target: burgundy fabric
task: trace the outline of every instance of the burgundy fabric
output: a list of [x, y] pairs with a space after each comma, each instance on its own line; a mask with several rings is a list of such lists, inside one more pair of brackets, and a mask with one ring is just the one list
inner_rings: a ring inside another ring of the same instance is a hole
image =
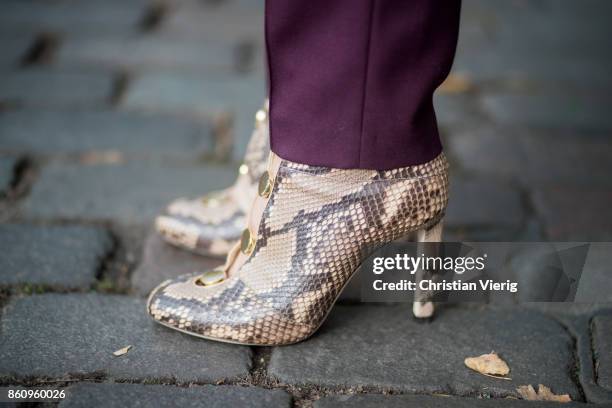
[[433, 91], [448, 75], [455, 53], [459, 24], [460, 0], [266, 0], [266, 41], [268, 57], [271, 149], [282, 158], [301, 163], [339, 168], [389, 169], [423, 163], [434, 158], [442, 151], [432, 101]]

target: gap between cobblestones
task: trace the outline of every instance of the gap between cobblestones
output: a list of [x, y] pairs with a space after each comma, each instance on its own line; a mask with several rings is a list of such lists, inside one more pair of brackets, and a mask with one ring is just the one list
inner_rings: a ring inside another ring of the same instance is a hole
[[[516, 187], [520, 198], [520, 202], [524, 212], [525, 216], [521, 224], [521, 231], [528, 233], [529, 225], [530, 220], [537, 220], [538, 226], [538, 235], [544, 238], [545, 234], [545, 227], [544, 222], [540, 216], [539, 218], [534, 205], [533, 192], [524, 186], [519, 183], [518, 182]], [[528, 240], [533, 240], [528, 237], [527, 241]]]
[[[577, 388], [580, 395], [580, 401], [585, 402], [593, 402], [598, 403], [602, 401], [591, 401], [591, 397], [585, 388], [588, 380], [587, 376], [590, 376], [585, 372], [585, 365], [583, 360], [587, 357], [585, 354], [585, 350], [581, 350], [581, 342], [585, 335], [589, 336], [590, 356], [595, 357], [594, 352], [593, 337], [590, 332], [592, 329], [592, 320], [594, 316], [588, 318], [588, 329], [587, 333], [582, 333], [579, 327], [584, 317], [579, 318], [577, 322], [566, 322], [558, 316], [552, 313], [541, 311], [541, 313], [559, 324], [572, 340], [572, 348], [573, 366], [569, 368], [570, 377]], [[596, 384], [596, 372], [595, 369], [591, 375], [592, 379]], [[593, 361], [593, 368], [595, 368], [595, 362]]]
[[54, 32], [41, 32], [36, 37], [21, 59], [20, 65], [23, 67], [34, 65], [38, 65], [47, 64], [51, 62], [55, 56], [61, 44], [61, 36]]
[[27, 196], [38, 173], [38, 168], [32, 158], [24, 157], [19, 159], [14, 169], [9, 191], [9, 199], [19, 199]]
[[0, 222], [5, 222], [13, 218], [15, 214], [18, 210], [17, 205], [19, 201], [27, 196], [38, 174], [38, 166], [32, 158], [26, 157], [19, 158], [11, 176], [11, 180], [8, 191], [4, 195], [0, 195]]
[[212, 154], [211, 156], [206, 158], [209, 163], [221, 163], [225, 164], [230, 162], [234, 145], [235, 135], [233, 134], [234, 130], [234, 117], [230, 113], [217, 114], [213, 119], [212, 133], [214, 144]]
[[578, 343], [576, 338], [572, 332], [564, 323], [555, 317], [549, 316], [554, 320], [561, 326], [571, 339], [572, 343], [572, 358], [571, 365], [572, 366], [568, 367], [571, 380], [576, 385], [578, 392], [580, 396], [580, 401], [586, 401], [586, 398], [584, 390], [580, 380], [580, 363], [578, 349]]
[[590, 330], [591, 336], [590, 334], [589, 340], [590, 352], [592, 357], [593, 373], [593, 378], [595, 383], [597, 384], [599, 379], [597, 359], [598, 355], [595, 342], [595, 331], [594, 318], [590, 318], [588, 325]]
[[255, 62], [256, 50], [256, 46], [253, 42], [249, 41], [244, 41], [237, 44], [234, 48], [234, 67], [237, 73], [245, 74], [251, 71]]
[[144, 32], [149, 32], [154, 31], [160, 27], [165, 19], [169, 12], [171, 7], [169, 3], [165, 1], [158, 0], [147, 7], [147, 8], [139, 24], [140, 29]]
[[[585, 394], [591, 402], [600, 403], [612, 403], [612, 391], [604, 389], [598, 385], [598, 367], [597, 360], [598, 356], [595, 341], [595, 335], [594, 318], [600, 315], [610, 315], [611, 311], [605, 309], [596, 312], [592, 315], [588, 317], [588, 322], [585, 323], [589, 330], [581, 331], [579, 327], [576, 330], [577, 343], [586, 343], [588, 350], [577, 350], [582, 353], [581, 358], [582, 358], [580, 366], [583, 371], [579, 372], [582, 380], [585, 384]], [[590, 370], [590, 377], [586, 378], [589, 374], [586, 372]], [[587, 340], [584, 336], [588, 336]]]
[[114, 107], [118, 106], [120, 104], [127, 92], [131, 78], [131, 74], [126, 70], [122, 70], [114, 75], [112, 87], [110, 94], [109, 100], [109, 104]]

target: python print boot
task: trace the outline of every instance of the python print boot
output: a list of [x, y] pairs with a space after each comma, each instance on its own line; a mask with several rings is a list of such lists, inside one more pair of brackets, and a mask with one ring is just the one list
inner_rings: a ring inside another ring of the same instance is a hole
[[[323, 322], [342, 290], [362, 261], [380, 246], [416, 231], [423, 238], [438, 234], [448, 199], [448, 167], [444, 154], [425, 164], [385, 171], [336, 169], [299, 164], [284, 160], [271, 153], [267, 171], [261, 176], [257, 196], [251, 206], [240, 242], [230, 251], [224, 265], [215, 270], [190, 274], [162, 282], [150, 295], [147, 304], [148, 312], [157, 322], [182, 332], [212, 340], [251, 345], [283, 345], [301, 341], [313, 334]], [[422, 314], [433, 312], [429, 303], [415, 303], [415, 310]]]
[[255, 127], [248, 145], [243, 164], [240, 166], [238, 178], [232, 186], [224, 190], [210, 193], [202, 197], [194, 199], [177, 199], [168, 206], [164, 214], [157, 217], [155, 221], [156, 231], [169, 243], [202, 255], [213, 256], [226, 256], [234, 243], [240, 239], [240, 235], [246, 221], [246, 214], [257, 191], [257, 182], [266, 167], [266, 160], [269, 150], [269, 137], [267, 113], [267, 109], [263, 108], [255, 114]]

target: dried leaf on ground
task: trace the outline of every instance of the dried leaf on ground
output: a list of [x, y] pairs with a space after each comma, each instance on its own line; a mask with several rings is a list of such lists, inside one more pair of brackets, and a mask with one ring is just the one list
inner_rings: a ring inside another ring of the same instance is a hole
[[537, 393], [532, 385], [527, 385], [521, 386], [516, 390], [521, 396], [524, 400], [539, 401], [551, 401], [567, 403], [565, 402], [571, 402], [571, 398], [568, 394], [558, 395], [554, 394], [551, 389], [541, 384], [539, 384]]
[[132, 348], [132, 344], [127, 346], [113, 352], [113, 355], [116, 356], [121, 356], [128, 353], [128, 351]]
[[466, 358], [464, 362], [467, 367], [475, 371], [485, 375], [500, 376], [506, 376], [510, 371], [510, 370], [506, 362], [501, 359], [495, 352], [490, 352], [492, 353], [482, 355], [478, 357], [472, 357]]

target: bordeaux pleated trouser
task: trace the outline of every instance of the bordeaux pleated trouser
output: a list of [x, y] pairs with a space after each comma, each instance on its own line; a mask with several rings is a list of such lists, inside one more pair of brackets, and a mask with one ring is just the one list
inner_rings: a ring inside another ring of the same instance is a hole
[[460, 0], [267, 0], [265, 18], [266, 43], [269, 75], [271, 149], [282, 158], [301, 163], [338, 168], [355, 168], [383, 170], [424, 163], [436, 157], [442, 151], [432, 100], [433, 92], [446, 77], [451, 67], [457, 43], [460, 9]]

